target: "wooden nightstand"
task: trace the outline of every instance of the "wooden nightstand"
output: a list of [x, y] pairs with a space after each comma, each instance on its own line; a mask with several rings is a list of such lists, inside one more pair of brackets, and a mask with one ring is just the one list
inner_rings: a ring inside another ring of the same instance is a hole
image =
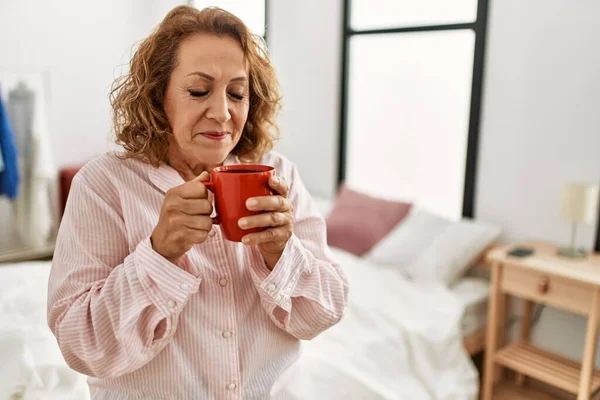
[[[593, 254], [585, 259], [567, 259], [557, 255], [555, 246], [541, 242], [526, 242], [518, 245], [534, 248], [535, 254], [523, 258], [513, 257], [506, 253], [516, 245], [498, 247], [489, 251], [486, 257], [492, 268], [491, 290], [489, 304], [482, 400], [496, 398], [537, 398], [533, 393], [529, 395], [506, 397], [506, 382], [496, 386], [502, 379], [502, 369], [507, 368], [517, 373], [514, 384], [520, 394], [524, 392], [525, 377], [529, 377], [577, 396], [578, 400], [589, 399], [600, 390], [600, 371], [594, 370], [594, 362], [600, 310], [600, 254]], [[534, 303], [544, 304], [588, 317], [586, 341], [581, 364], [529, 344], [531, 316]], [[520, 337], [515, 342], [505, 345], [508, 294], [523, 299], [524, 303]]]

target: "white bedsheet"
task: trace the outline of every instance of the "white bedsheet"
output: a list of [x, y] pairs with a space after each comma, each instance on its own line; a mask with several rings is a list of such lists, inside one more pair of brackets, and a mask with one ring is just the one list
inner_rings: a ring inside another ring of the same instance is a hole
[[[478, 389], [478, 374], [462, 346], [461, 317], [468, 304], [479, 304], [484, 293], [482, 284], [466, 283], [450, 291], [438, 284], [415, 286], [392, 271], [372, 265], [344, 251], [333, 249], [350, 280], [349, 308], [342, 322], [312, 341], [303, 343], [304, 353], [300, 360], [283, 375], [273, 390], [273, 399], [324, 399], [328, 400], [425, 399], [463, 400], [475, 399]], [[31, 262], [10, 266], [0, 265], [0, 399], [10, 399], [87, 400], [89, 395], [85, 377], [68, 368], [46, 323], [46, 303], [49, 262]], [[466, 288], [480, 286], [478, 296]]]
[[50, 266], [50, 262], [28, 262], [9, 266], [0, 264], [0, 399], [47, 400], [85, 400], [90, 398], [85, 376], [70, 369], [65, 363], [55, 339], [46, 323], [47, 286]]
[[457, 282], [451, 289], [452, 293], [461, 304], [464, 311], [461, 323], [461, 330], [463, 337], [474, 333], [484, 327], [487, 321], [487, 311], [490, 289], [489, 280], [478, 277], [464, 277]]
[[405, 280], [394, 271], [378, 267], [341, 250], [332, 249], [349, 277], [349, 304], [346, 314], [340, 323], [313, 340], [303, 344], [304, 354], [278, 381], [272, 392], [274, 399], [375, 400], [381, 399], [440, 400], [467, 400], [476, 398], [478, 391], [478, 373], [462, 344], [461, 321], [464, 305], [451, 291], [439, 284], [415, 284]]

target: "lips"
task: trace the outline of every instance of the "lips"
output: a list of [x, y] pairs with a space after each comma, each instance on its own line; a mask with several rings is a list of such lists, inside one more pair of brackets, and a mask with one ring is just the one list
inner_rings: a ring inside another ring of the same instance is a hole
[[225, 139], [228, 135], [228, 132], [204, 132], [200, 134], [208, 139], [215, 140], [221, 140]]

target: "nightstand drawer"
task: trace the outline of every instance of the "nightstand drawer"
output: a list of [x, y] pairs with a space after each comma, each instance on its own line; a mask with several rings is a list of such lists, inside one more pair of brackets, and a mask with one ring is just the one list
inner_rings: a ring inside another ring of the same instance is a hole
[[590, 286], [565, 278], [528, 269], [521, 267], [512, 267], [508, 265], [503, 266], [502, 281], [502, 290], [512, 295], [528, 299], [538, 303], [546, 304], [561, 309], [584, 315], [588, 315], [590, 310], [594, 287]]

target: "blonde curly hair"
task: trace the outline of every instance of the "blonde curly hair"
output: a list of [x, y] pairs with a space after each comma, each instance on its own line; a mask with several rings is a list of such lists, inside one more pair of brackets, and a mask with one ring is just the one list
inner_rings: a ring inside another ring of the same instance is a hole
[[138, 159], [156, 166], [166, 161], [169, 144], [170, 127], [164, 110], [163, 103], [171, 73], [177, 64], [177, 54], [180, 43], [192, 34], [205, 33], [230, 37], [240, 43], [249, 67], [249, 113], [241, 138], [232, 152], [243, 160], [256, 161], [272, 148], [279, 135], [279, 129], [276, 123], [276, 115], [280, 107], [279, 84], [262, 37], [253, 34], [239, 18], [224, 10], [214, 7], [199, 10], [190, 6], [178, 6], [169, 12], [153, 33], [141, 43], [131, 59], [129, 73], [115, 80], [111, 89], [110, 98], [113, 111], [113, 126], [116, 142], [125, 149], [124, 157]]

